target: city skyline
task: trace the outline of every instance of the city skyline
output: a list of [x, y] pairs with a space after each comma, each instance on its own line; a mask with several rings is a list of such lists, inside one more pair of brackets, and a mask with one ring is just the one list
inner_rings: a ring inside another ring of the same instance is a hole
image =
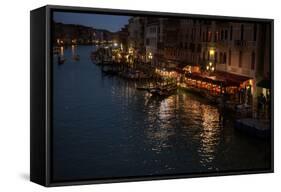
[[95, 28], [99, 29], [103, 29], [107, 30], [111, 32], [116, 32], [118, 31], [127, 24], [130, 18], [130, 16], [109, 15], [86, 13], [79, 13], [59, 12], [54, 12], [53, 14], [53, 18], [55, 22], [60, 22], [66, 24], [74, 24], [86, 26]]

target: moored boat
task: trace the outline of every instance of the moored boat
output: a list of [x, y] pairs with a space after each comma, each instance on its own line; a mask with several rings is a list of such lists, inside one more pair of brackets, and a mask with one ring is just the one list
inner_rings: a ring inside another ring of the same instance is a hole
[[152, 96], [156, 96], [165, 97], [172, 95], [177, 89], [177, 85], [175, 84], [171, 84], [169, 85], [161, 86], [149, 89], [148, 88], [148, 92], [152, 94]]

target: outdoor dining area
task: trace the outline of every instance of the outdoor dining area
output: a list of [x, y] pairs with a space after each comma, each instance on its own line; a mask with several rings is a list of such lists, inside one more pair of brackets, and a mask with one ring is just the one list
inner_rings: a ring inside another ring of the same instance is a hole
[[184, 75], [180, 84], [183, 87], [196, 88], [197, 90], [208, 91], [209, 94], [213, 96], [225, 96], [229, 100], [234, 101], [237, 103], [243, 103], [252, 104], [252, 98], [251, 100], [253, 80], [248, 77], [242, 76], [220, 71], [216, 71], [210, 75], [206, 73], [187, 73]]

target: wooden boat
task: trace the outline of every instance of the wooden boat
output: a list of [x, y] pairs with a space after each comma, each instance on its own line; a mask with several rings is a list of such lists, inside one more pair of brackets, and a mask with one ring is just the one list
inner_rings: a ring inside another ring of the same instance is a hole
[[164, 85], [166, 86], [155, 87], [157, 88], [152, 88], [148, 90], [152, 95], [152, 96], [156, 96], [165, 97], [172, 95], [177, 89], [177, 85]]

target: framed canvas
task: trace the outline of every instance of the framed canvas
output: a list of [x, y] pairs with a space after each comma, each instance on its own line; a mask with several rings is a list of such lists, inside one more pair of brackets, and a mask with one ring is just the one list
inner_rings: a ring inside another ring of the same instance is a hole
[[31, 181], [46, 186], [51, 186], [180, 178], [273, 172], [273, 48], [273, 19], [248, 18], [123, 10], [57, 6], [49, 5], [31, 11], [31, 56], [31, 112], [30, 177]]

